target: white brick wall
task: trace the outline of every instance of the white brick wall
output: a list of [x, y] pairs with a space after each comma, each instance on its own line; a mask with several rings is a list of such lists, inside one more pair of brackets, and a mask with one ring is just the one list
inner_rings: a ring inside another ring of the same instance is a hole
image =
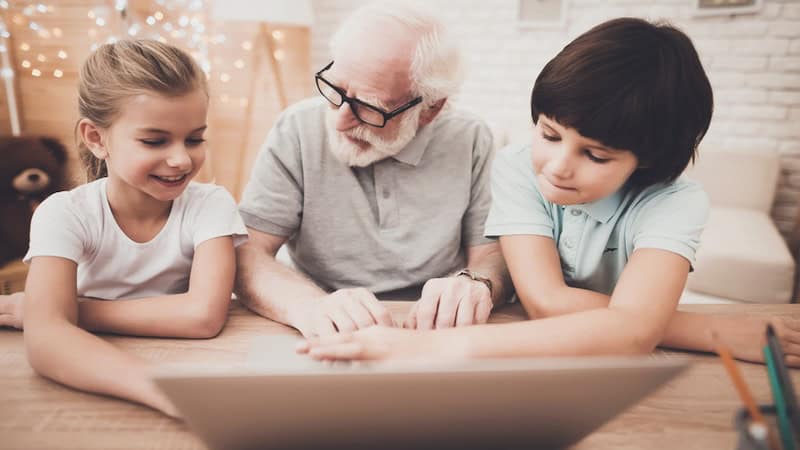
[[[568, 0], [567, 20], [563, 27], [554, 29], [519, 29], [516, 25], [516, 0], [428, 0], [429, 4], [439, 8], [452, 31], [462, 43], [468, 71], [461, 94], [456, 100], [459, 105], [477, 112], [494, 124], [501, 124], [513, 137], [526, 139], [530, 127], [529, 94], [536, 76], [547, 61], [572, 39], [596, 24], [613, 17], [633, 16], [651, 19], [666, 19], [686, 32], [694, 40], [715, 91], [716, 112], [703, 146], [772, 150], [778, 150], [783, 156], [783, 171], [772, 214], [782, 232], [788, 233], [794, 225], [800, 197], [800, 0], [765, 0], [763, 10], [756, 14], [727, 17], [691, 17], [691, 0]], [[312, 59], [314, 67], [322, 67], [329, 59], [327, 41], [344, 16], [368, 0], [314, 0], [315, 23], [312, 29]]]

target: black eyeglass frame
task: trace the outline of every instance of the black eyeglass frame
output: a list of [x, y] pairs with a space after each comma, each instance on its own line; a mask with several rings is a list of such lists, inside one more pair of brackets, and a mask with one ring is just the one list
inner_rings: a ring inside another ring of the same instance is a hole
[[[346, 102], [350, 104], [351, 110], [356, 118], [361, 122], [370, 126], [381, 128], [385, 127], [386, 123], [391, 119], [422, 102], [423, 98], [419, 96], [399, 107], [389, 112], [375, 106], [371, 105], [356, 98], [347, 96], [345, 91], [341, 88], [334, 85], [322, 77], [322, 73], [329, 69], [335, 63], [332, 60], [329, 64], [315, 74], [315, 82], [318, 90], [321, 95], [332, 104], [339, 107]], [[359, 107], [364, 107], [379, 113], [383, 118], [383, 123], [381, 125], [370, 123], [361, 118], [358, 112]], [[338, 93], [342, 100], [339, 104], [333, 101], [324, 94], [320, 85], [321, 82]], [[354, 109], [353, 105], [358, 105]]]

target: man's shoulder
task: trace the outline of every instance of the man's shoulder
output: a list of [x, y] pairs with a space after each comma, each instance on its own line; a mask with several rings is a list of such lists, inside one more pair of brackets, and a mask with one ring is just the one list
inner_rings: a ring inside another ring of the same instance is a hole
[[489, 133], [489, 127], [486, 121], [478, 115], [471, 111], [457, 107], [451, 107], [443, 111], [438, 119], [433, 123], [439, 127], [454, 127], [458, 128], [463, 127], [476, 127]]
[[326, 101], [319, 96], [315, 96], [301, 100], [287, 107], [280, 115], [282, 119], [293, 119], [311, 117], [315, 117], [320, 114], [323, 113], [326, 106]]

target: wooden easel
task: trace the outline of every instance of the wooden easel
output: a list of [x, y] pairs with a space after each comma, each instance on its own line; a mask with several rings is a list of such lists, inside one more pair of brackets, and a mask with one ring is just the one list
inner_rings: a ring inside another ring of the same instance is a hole
[[[270, 71], [272, 75], [281, 110], [285, 109], [288, 105], [287, 103], [286, 94], [281, 72], [280, 63], [275, 56], [275, 47], [269, 25], [261, 21], [255, 40], [256, 44], [263, 43], [263, 50], [257, 45], [253, 47], [252, 72], [248, 89], [248, 100], [245, 112], [245, 122], [242, 146], [243, 150], [249, 148], [252, 127], [254, 102], [259, 69], [262, 63], [262, 51], [266, 53]], [[248, 152], [242, 151], [237, 172], [236, 195], [240, 195], [243, 188]]]

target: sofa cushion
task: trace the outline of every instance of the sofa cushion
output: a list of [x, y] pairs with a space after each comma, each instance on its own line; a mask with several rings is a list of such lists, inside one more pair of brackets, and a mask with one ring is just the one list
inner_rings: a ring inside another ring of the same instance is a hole
[[791, 301], [793, 288], [795, 263], [786, 244], [769, 216], [764, 212], [755, 210], [714, 206], [711, 210], [708, 224], [702, 235], [701, 245], [697, 253], [694, 271], [689, 277], [687, 288], [693, 291], [747, 302], [770, 303], [787, 303]]
[[754, 209], [768, 213], [772, 207], [780, 169], [779, 155], [776, 151], [760, 150], [759, 151], [703, 149], [698, 154], [695, 164], [689, 167], [686, 172], [691, 178], [701, 182], [714, 207], [728, 207]]

